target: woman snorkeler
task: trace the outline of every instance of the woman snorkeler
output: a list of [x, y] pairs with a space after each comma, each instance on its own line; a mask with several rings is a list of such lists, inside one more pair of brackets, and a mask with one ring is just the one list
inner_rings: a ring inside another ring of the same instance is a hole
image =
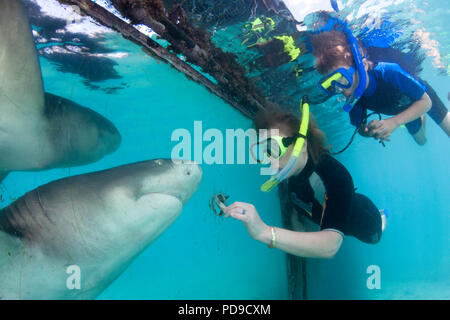
[[256, 129], [267, 129], [267, 137], [259, 140], [258, 147], [264, 148], [267, 161], [279, 172], [261, 187], [263, 191], [269, 191], [280, 181], [287, 180], [291, 200], [297, 213], [304, 215], [321, 227], [319, 232], [299, 232], [266, 225], [260, 217], [254, 205], [242, 202], [237, 202], [222, 208], [226, 216], [242, 221], [253, 239], [263, 242], [271, 248], [277, 248], [291, 254], [304, 257], [325, 258], [332, 258], [338, 251], [345, 235], [353, 236], [364, 242], [374, 244], [380, 240], [385, 224], [385, 217], [368, 197], [355, 192], [351, 175], [343, 165], [332, 157], [325, 146], [325, 135], [317, 126], [313, 118], [309, 119], [309, 105], [303, 100], [302, 120], [291, 114], [280, 111], [261, 112], [255, 118]]

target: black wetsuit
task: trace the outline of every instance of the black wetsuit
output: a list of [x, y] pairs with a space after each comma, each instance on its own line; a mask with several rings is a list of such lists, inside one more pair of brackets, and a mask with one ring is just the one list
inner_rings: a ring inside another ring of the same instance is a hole
[[[368, 72], [369, 78], [369, 85], [350, 113], [351, 123], [355, 126], [359, 126], [363, 117], [367, 114], [367, 110], [371, 110], [381, 114], [390, 115], [396, 115], [407, 109], [416, 101], [422, 98], [425, 91], [429, 96], [432, 102], [432, 106], [428, 113], [431, 118], [439, 125], [447, 114], [448, 110], [430, 85], [425, 81], [421, 79], [417, 80], [401, 68], [398, 64], [394, 63], [379, 62], [373, 69]], [[410, 134], [414, 134], [418, 132], [422, 126], [420, 117], [417, 119], [405, 124]]]
[[[319, 225], [321, 230], [332, 230], [344, 235], [351, 235], [364, 242], [373, 244], [379, 241], [382, 233], [381, 226], [381, 216], [378, 209], [369, 198], [361, 194], [355, 192], [353, 181], [351, 176], [345, 167], [339, 162], [327, 153], [324, 153], [321, 157], [316, 165], [309, 159], [303, 171], [296, 176], [289, 178], [288, 182], [289, 186], [290, 198], [296, 209], [300, 213], [305, 215], [314, 222]], [[319, 196], [315, 192], [322, 183], [326, 193], [326, 200], [316, 198]]]

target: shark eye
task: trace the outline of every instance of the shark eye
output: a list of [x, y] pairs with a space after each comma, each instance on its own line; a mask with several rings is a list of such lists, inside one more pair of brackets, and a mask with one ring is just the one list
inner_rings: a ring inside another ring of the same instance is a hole
[[156, 160], [155, 159], [156, 165], [157, 163], [160, 167], [161, 166], [163, 165], [163, 161], [160, 159]]
[[189, 176], [191, 173], [192, 172], [188, 169], [186, 169], [185, 172], [185, 174]]

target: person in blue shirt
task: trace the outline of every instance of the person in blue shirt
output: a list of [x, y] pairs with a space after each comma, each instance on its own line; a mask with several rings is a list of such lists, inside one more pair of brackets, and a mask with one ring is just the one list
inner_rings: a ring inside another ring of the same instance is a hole
[[[364, 56], [364, 51], [360, 48], [363, 58], [363, 62], [366, 73], [367, 84], [364, 92], [350, 112], [351, 123], [358, 128], [358, 132], [363, 136], [378, 139], [382, 142], [389, 139], [391, 133], [399, 127], [405, 125], [409, 132], [418, 144], [422, 145], [426, 143], [425, 126], [425, 112], [442, 128], [450, 138], [450, 118], [449, 111], [433, 89], [426, 81], [415, 78], [404, 70], [398, 64], [383, 62], [373, 63]], [[360, 76], [355, 68], [353, 55], [346, 36], [342, 31], [333, 30], [312, 35], [311, 44], [316, 61], [316, 67], [319, 73], [326, 75], [319, 83], [330, 94], [342, 94], [347, 98], [352, 96], [358, 86]], [[393, 116], [382, 120], [372, 120], [367, 125], [366, 120], [368, 110], [381, 114]]]

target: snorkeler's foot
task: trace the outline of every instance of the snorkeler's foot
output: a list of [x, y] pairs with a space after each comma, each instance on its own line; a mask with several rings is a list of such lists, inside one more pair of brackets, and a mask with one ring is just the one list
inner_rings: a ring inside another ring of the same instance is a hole
[[389, 219], [389, 211], [386, 209], [380, 209], [379, 211], [381, 218], [381, 225], [382, 231], [383, 233], [386, 227], [386, 221], [388, 217]]
[[386, 225], [386, 216], [383, 212], [381, 215], [382, 227], [382, 232], [384, 232]]
[[444, 118], [442, 122], [441, 121], [440, 126], [446, 134], [450, 137], [450, 112], [447, 112], [447, 114]]

